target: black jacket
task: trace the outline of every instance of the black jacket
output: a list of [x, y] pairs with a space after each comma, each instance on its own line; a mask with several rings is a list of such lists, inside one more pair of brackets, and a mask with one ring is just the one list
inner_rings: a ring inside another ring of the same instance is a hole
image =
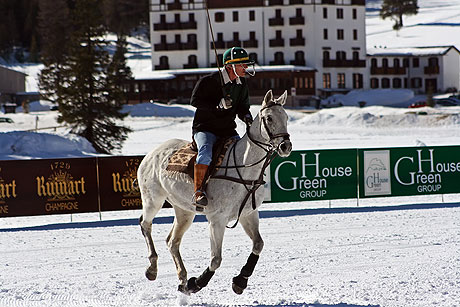
[[219, 137], [227, 137], [237, 135], [235, 119], [237, 115], [242, 121], [246, 114], [250, 114], [249, 107], [249, 96], [248, 87], [245, 78], [240, 78], [242, 84], [237, 84], [235, 80], [224, 85], [224, 91], [232, 97], [232, 107], [229, 109], [219, 109], [218, 106], [223, 95], [219, 72], [215, 72], [200, 79], [197, 83], [192, 93], [191, 101], [191, 105], [197, 108], [193, 122], [193, 134], [199, 131], [205, 131], [210, 132]]

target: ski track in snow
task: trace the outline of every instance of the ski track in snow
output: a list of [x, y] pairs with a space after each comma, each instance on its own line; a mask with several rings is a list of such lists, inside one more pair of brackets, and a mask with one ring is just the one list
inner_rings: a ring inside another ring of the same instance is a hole
[[[178, 283], [174, 266], [164, 241], [170, 229], [171, 224], [154, 224], [153, 235], [159, 257], [159, 275], [156, 281], [150, 282], [143, 275], [148, 262], [145, 242], [137, 226], [92, 227], [72, 229], [0, 232], [0, 306], [276, 306], [455, 306], [460, 296], [460, 207], [447, 208], [412, 210], [399, 209], [386, 212], [323, 214], [277, 218], [265, 218], [261, 220], [261, 231], [265, 244], [260, 260], [244, 294], [238, 297], [231, 291], [231, 278], [239, 272], [251, 250], [251, 242], [240, 227], [235, 230], [227, 230], [224, 241], [223, 262], [208, 286], [198, 293], [187, 298], [176, 291]], [[190, 276], [198, 276], [209, 264], [209, 247], [207, 223], [197, 221], [185, 235], [182, 246], [182, 254]]]

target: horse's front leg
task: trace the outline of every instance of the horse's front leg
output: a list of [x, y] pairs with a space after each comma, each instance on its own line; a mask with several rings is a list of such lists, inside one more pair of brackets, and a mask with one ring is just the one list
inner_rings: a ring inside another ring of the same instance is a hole
[[211, 262], [208, 268], [197, 278], [193, 277], [189, 279], [187, 285], [188, 293], [195, 293], [205, 287], [213, 276], [216, 270], [220, 267], [222, 259], [222, 244], [225, 231], [225, 224], [221, 221], [211, 221], [210, 224], [211, 255]]
[[256, 210], [249, 215], [240, 218], [241, 225], [242, 225], [245, 231], [251, 239], [253, 243], [253, 247], [252, 252], [248, 258], [246, 263], [241, 270], [239, 275], [233, 278], [232, 289], [237, 294], [242, 294], [247, 287], [248, 279], [252, 274], [258, 261], [261, 252], [263, 248], [264, 243], [260, 235], [259, 230], [259, 218], [258, 211]]

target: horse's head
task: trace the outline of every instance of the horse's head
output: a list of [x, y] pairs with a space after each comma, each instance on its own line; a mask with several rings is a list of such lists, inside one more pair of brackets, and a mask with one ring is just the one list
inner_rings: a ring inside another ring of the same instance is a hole
[[259, 112], [260, 124], [260, 129], [262, 137], [268, 141], [273, 148], [276, 148], [277, 153], [282, 157], [286, 157], [290, 155], [292, 149], [292, 145], [287, 130], [287, 126], [288, 116], [283, 107], [287, 98], [287, 90], [281, 96], [276, 99], [275, 100], [271, 89], [266, 94], [262, 103], [262, 107]]

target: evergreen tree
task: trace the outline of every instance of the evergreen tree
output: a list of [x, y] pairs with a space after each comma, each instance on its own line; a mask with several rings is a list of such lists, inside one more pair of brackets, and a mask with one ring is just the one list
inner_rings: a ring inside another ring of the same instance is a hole
[[122, 120], [127, 114], [121, 113], [122, 102], [119, 98], [113, 77], [114, 73], [109, 72], [110, 58], [105, 48], [107, 44], [102, 38], [106, 32], [105, 28], [102, 24], [102, 15], [97, 8], [98, 0], [77, 0], [72, 19], [75, 27], [70, 38], [68, 56], [59, 69], [61, 80], [56, 89], [56, 100], [59, 105], [60, 114], [57, 122], [65, 122], [71, 127], [73, 132], [86, 138], [99, 153], [109, 153], [113, 150], [120, 148], [130, 129], [122, 126], [117, 125], [117, 121]]
[[398, 30], [403, 27], [403, 15], [415, 15], [418, 13], [418, 9], [417, 0], [383, 0], [382, 7], [380, 12], [380, 16], [382, 19], [391, 18], [395, 23], [392, 29]]
[[125, 55], [127, 51], [127, 46], [126, 37], [123, 35], [119, 35], [117, 39], [116, 49], [111, 62], [108, 68], [107, 79], [109, 86], [112, 90], [109, 94], [113, 100], [118, 102], [123, 103], [127, 101], [127, 97], [125, 89], [126, 85], [126, 81], [132, 79], [132, 74], [131, 70], [127, 64], [127, 60]]
[[67, 6], [66, 0], [40, 0], [40, 12], [38, 17], [39, 23], [39, 32], [42, 39], [42, 43], [41, 60], [45, 66], [42, 70], [39, 76], [39, 85], [41, 94], [48, 100], [55, 101], [56, 97], [56, 88], [62, 83], [60, 71], [62, 66], [66, 63], [66, 57], [68, 52], [67, 48], [71, 30], [70, 12]]

